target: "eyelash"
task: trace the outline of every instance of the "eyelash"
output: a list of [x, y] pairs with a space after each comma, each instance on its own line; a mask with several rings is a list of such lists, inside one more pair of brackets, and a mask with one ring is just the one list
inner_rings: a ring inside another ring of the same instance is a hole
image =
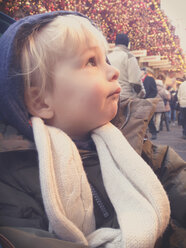
[[92, 57], [88, 59], [87, 65], [91, 64], [89, 65], [93, 66], [96, 66], [96, 58], [94, 57]]

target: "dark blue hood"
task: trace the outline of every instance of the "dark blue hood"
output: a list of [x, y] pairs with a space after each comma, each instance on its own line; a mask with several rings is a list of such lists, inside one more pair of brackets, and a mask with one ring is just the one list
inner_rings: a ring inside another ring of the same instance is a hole
[[76, 12], [59, 11], [53, 12], [30, 16], [24, 18], [17, 21], [10, 26], [0, 38], [0, 119], [10, 125], [14, 127], [23, 135], [32, 140], [33, 140], [33, 134], [31, 125], [29, 123], [29, 115], [24, 103], [24, 89], [23, 78], [20, 72], [21, 72], [19, 55], [20, 54], [16, 52], [21, 49], [21, 43], [32, 31], [35, 26], [39, 24], [44, 25], [50, 22], [55, 17], [59, 15], [75, 14], [76, 15], [84, 16]]

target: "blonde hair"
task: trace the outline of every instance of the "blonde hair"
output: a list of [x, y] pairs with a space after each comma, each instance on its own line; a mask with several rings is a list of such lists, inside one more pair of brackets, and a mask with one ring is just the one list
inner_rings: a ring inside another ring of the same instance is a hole
[[21, 54], [21, 66], [24, 78], [25, 98], [33, 98], [30, 92], [32, 87], [36, 87], [39, 88], [39, 92], [34, 97], [35, 99], [42, 98], [43, 94], [47, 89], [52, 90], [53, 69], [58, 61], [63, 61], [70, 56], [75, 56], [85, 48], [85, 46], [89, 47], [92, 43], [99, 42], [104, 46], [105, 50], [108, 50], [107, 42], [102, 33], [102, 32], [92, 25], [90, 21], [86, 18], [74, 15], [66, 15], [64, 16], [58, 16], [52, 21], [41, 29], [37, 27], [32, 32], [24, 43]]

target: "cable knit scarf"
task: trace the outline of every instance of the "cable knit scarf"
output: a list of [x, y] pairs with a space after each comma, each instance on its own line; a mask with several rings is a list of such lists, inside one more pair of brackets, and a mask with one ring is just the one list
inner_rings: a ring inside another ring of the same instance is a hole
[[149, 248], [153, 247], [158, 237], [162, 235], [169, 221], [170, 209], [168, 198], [161, 184], [152, 170], [144, 161], [133, 149], [119, 130], [110, 123], [94, 130], [92, 136], [98, 152], [104, 184], [109, 197], [116, 211], [120, 229], [104, 228], [95, 230], [95, 220], [93, 210], [93, 203], [91, 190], [82, 163], [79, 153], [75, 145], [69, 136], [59, 129], [45, 125], [43, 121], [39, 118], [33, 117], [32, 121], [34, 136], [39, 158], [39, 163], [40, 179], [42, 195], [46, 212], [48, 216], [51, 230], [61, 239], [94, 247], [117, 248]]

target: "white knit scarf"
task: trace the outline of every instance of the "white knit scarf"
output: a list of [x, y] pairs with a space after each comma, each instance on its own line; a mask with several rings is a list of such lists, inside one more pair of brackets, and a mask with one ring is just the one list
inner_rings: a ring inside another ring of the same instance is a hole
[[166, 194], [161, 184], [152, 170], [134, 150], [127, 141], [121, 132], [116, 127], [109, 123], [93, 131], [92, 136], [97, 149], [105, 188], [117, 214], [120, 229], [102, 228], [95, 231], [95, 220], [93, 212], [93, 203], [91, 190], [82, 163], [79, 153], [75, 145], [69, 136], [59, 129], [45, 125], [43, 121], [39, 118], [33, 117], [32, 121], [34, 136], [39, 158], [40, 183], [45, 209], [49, 219], [51, 230], [61, 239], [95, 247], [118, 248], [153, 248], [157, 238], [161, 236], [169, 222], [170, 210], [169, 202]]

